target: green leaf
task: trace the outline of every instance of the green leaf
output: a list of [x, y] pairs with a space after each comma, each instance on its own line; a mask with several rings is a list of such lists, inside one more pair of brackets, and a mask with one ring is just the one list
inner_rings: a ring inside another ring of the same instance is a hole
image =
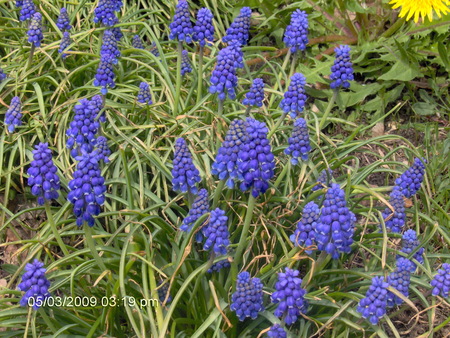
[[419, 102], [412, 105], [412, 108], [415, 113], [419, 115], [425, 115], [423, 116], [430, 115], [434, 115], [436, 112], [436, 106], [429, 103], [421, 102]]
[[409, 65], [401, 61], [397, 61], [388, 72], [379, 77], [379, 80], [392, 81], [390, 80], [403, 81], [410, 81], [417, 77], [421, 77], [422, 74], [418, 71], [414, 69]]

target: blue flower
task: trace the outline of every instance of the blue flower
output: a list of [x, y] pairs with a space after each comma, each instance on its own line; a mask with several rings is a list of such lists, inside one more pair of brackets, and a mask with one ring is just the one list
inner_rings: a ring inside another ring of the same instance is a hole
[[230, 262], [226, 259], [222, 259], [224, 260], [219, 261], [211, 266], [212, 267], [207, 270], [207, 273], [210, 273], [217, 272], [224, 268], [228, 268], [231, 266]]
[[226, 43], [228, 42], [235, 41], [240, 45], [246, 45], [248, 41], [249, 37], [251, 11], [250, 7], [243, 7], [240, 12], [238, 16], [226, 31], [226, 35], [223, 37], [222, 41]]
[[432, 293], [433, 296], [437, 296], [439, 295], [444, 298], [448, 298], [449, 297], [450, 287], [450, 264], [446, 263], [442, 264], [442, 269], [439, 269], [437, 274], [430, 283], [430, 284], [433, 288]]
[[70, 30], [72, 27], [70, 23], [70, 21], [68, 13], [67, 14], [67, 9], [63, 7], [63, 8], [60, 9], [60, 14], [57, 20], [56, 24], [57, 26], [61, 31]]
[[24, 0], [22, 6], [20, 13], [20, 21], [25, 21], [31, 19], [32, 17], [36, 12], [36, 7], [32, 0]]
[[416, 194], [420, 187], [424, 177], [425, 167], [426, 160], [424, 158], [420, 159], [419, 158], [415, 158], [413, 165], [407, 170], [398, 178], [396, 179], [395, 183], [405, 197], [409, 198]]
[[120, 11], [123, 5], [123, 2], [120, 0], [111, 0], [112, 4], [112, 7], [114, 11]]
[[212, 73], [210, 81], [211, 85], [209, 88], [209, 92], [213, 94], [218, 93], [219, 100], [224, 101], [227, 95], [232, 99], [235, 99], [236, 96], [235, 91], [238, 81], [236, 74], [236, 62], [235, 51], [234, 46], [229, 46], [219, 51], [217, 59], [217, 63]]
[[307, 97], [305, 93], [305, 89], [306, 79], [304, 75], [300, 73], [296, 73], [291, 77], [291, 81], [287, 91], [285, 93], [283, 98], [280, 103], [280, 107], [285, 113], [289, 113], [292, 118], [296, 118], [299, 114], [303, 112]]
[[[397, 258], [396, 267], [395, 271], [390, 274], [387, 278], [388, 285], [401, 292], [407, 298], [409, 293], [410, 277], [411, 271], [413, 263], [409, 260], [403, 257], [399, 257], [401, 258]], [[403, 303], [403, 300], [399, 297], [388, 291], [387, 300], [387, 304], [390, 308], [395, 305], [399, 305]]]
[[183, 138], [177, 138], [175, 145], [175, 154], [173, 162], [172, 177], [173, 175], [172, 183], [174, 191], [186, 192], [190, 192], [196, 195], [197, 189], [196, 184], [201, 181], [199, 174], [199, 172], [193, 163], [191, 154]]
[[234, 188], [234, 181], [240, 178], [238, 170], [238, 157], [242, 144], [246, 142], [248, 137], [245, 126], [245, 122], [239, 119], [234, 119], [231, 123], [228, 132], [222, 145], [219, 149], [211, 171], [213, 175], [217, 175], [221, 181], [227, 179], [227, 187]]
[[33, 310], [38, 310], [39, 306], [36, 304], [43, 304], [44, 300], [50, 296], [48, 289], [50, 287], [50, 283], [45, 276], [46, 270], [43, 266], [45, 265], [36, 259], [31, 263], [27, 263], [25, 267], [26, 272], [22, 276], [22, 282], [18, 285], [18, 289], [25, 292], [20, 301], [20, 306], [27, 306], [29, 303], [33, 305]]
[[191, 73], [192, 72], [192, 68], [190, 64], [188, 56], [188, 52], [187, 50], [183, 50], [182, 53], [181, 72], [182, 77], [183, 76], [187, 73]]
[[184, 41], [187, 43], [191, 43], [192, 39], [193, 29], [192, 24], [190, 18], [188, 1], [184, 0], [179, 0], [178, 5], [177, 3], [175, 14], [173, 20], [170, 24], [170, 33], [169, 38], [172, 40], [178, 39], [180, 41]]
[[335, 48], [336, 56], [334, 64], [331, 68], [331, 72], [330, 79], [333, 80], [330, 85], [330, 88], [335, 89], [340, 88], [338, 87], [349, 88], [350, 86], [350, 81], [354, 80], [353, 70], [353, 66], [350, 57], [350, 47], [346, 45], [342, 45]]
[[73, 178], [68, 184], [70, 191], [67, 197], [70, 202], [74, 205], [73, 210], [76, 217], [76, 222], [77, 226], [81, 226], [86, 222], [91, 227], [94, 225], [95, 221], [93, 217], [99, 215], [101, 211], [100, 208], [105, 202], [105, 197], [106, 187], [104, 183], [105, 181], [101, 174], [97, 152], [88, 153], [82, 150], [82, 155], [75, 158], [78, 162], [76, 172], [75, 170]]
[[183, 221], [180, 227], [181, 230], [185, 232], [190, 232], [193, 226], [198, 219], [203, 215], [209, 211], [208, 193], [206, 189], [202, 189], [198, 192], [198, 196], [195, 199], [191, 207], [187, 216]]
[[160, 54], [155, 42], [152, 42], [151, 46], [150, 47], [150, 51], [154, 56], [159, 57]]
[[227, 248], [230, 243], [229, 236], [230, 236], [227, 223], [228, 223], [228, 218], [225, 214], [225, 212], [219, 208], [214, 209], [216, 210], [211, 211], [211, 214], [209, 222], [207, 226], [203, 228], [203, 233], [206, 238], [204, 245], [204, 250], [210, 250], [212, 247], [216, 254], [220, 254], [225, 255], [227, 252]]
[[60, 190], [60, 181], [57, 174], [57, 169], [52, 160], [52, 153], [47, 143], [41, 143], [37, 145], [33, 151], [33, 159], [27, 172], [29, 176], [28, 180], [28, 184], [31, 188], [31, 192], [33, 195], [38, 197], [38, 204], [43, 205], [48, 200], [57, 199], [59, 195], [57, 190]]
[[272, 293], [271, 299], [273, 303], [278, 303], [277, 309], [275, 310], [274, 315], [283, 319], [286, 324], [290, 325], [296, 322], [301, 313], [305, 313], [308, 307], [308, 304], [304, 297], [307, 291], [301, 287], [302, 279], [298, 278], [299, 271], [286, 268], [284, 273], [278, 273], [278, 280], [275, 285], [275, 292]]
[[234, 57], [235, 69], [244, 68], [244, 59], [243, 61], [244, 55], [240, 44], [233, 40], [227, 45], [230, 47]]
[[132, 39], [132, 47], [138, 49], [144, 49], [144, 46], [142, 41], [139, 35], [134, 35]]
[[339, 184], [333, 183], [326, 193], [325, 198], [321, 212], [321, 216], [319, 222], [316, 227], [316, 231], [315, 235], [319, 250], [323, 250], [332, 256], [333, 259], [339, 259], [339, 253], [350, 253], [353, 240], [354, 224], [356, 220], [355, 215], [346, 207], [345, 192], [340, 188]]
[[[409, 254], [414, 250], [420, 245], [420, 243], [417, 238], [416, 232], [414, 230], [410, 229], [403, 234], [402, 241], [402, 247], [400, 251], [406, 254]], [[423, 255], [425, 248], [422, 247], [415, 253], [413, 257], [421, 264], [423, 264], [424, 260]], [[411, 271], [409, 272], [413, 273], [416, 269], [416, 265], [415, 263], [411, 261]], [[401, 257], [403, 257], [399, 255], [397, 255], [397, 259]]]
[[12, 133], [14, 132], [16, 127], [20, 126], [22, 123], [21, 118], [22, 120], [21, 103], [20, 98], [16, 96], [17, 97], [13, 97], [11, 101], [10, 106], [5, 115], [5, 125], [6, 125], [9, 132]]
[[137, 99], [138, 102], [144, 104], [149, 105], [153, 104], [151, 95], [150, 90], [149, 84], [145, 82], [141, 82], [139, 88]]
[[27, 33], [28, 37], [28, 42], [32, 43], [33, 45], [37, 47], [41, 46], [41, 41], [43, 40], [42, 25], [42, 16], [39, 12], [35, 12], [37, 13], [34, 13], [30, 22]]
[[109, 158], [108, 157], [111, 153], [111, 151], [108, 146], [106, 137], [102, 136], [99, 136], [95, 141], [95, 146], [97, 149], [95, 150], [99, 161], [103, 159], [104, 163], [108, 163], [109, 162]]
[[60, 44], [58, 51], [63, 59], [67, 57], [67, 55], [68, 54], [64, 53], [71, 43], [72, 42], [71, 39], [70, 34], [67, 30], [63, 33], [63, 37]]
[[120, 27], [112, 27], [111, 30], [117, 42], [119, 42], [123, 36], [123, 34]]
[[[402, 194], [399, 189], [394, 187], [394, 188], [390, 195], [390, 203], [394, 209], [394, 214], [390, 208], [386, 208], [382, 215], [385, 221], [386, 228], [391, 229], [392, 232], [399, 233], [405, 224], [406, 218], [404, 202]], [[388, 216], [390, 218], [387, 220]]]
[[288, 155], [292, 155], [291, 164], [295, 165], [299, 163], [299, 158], [305, 161], [308, 160], [308, 154], [311, 150], [307, 123], [303, 118], [299, 118], [295, 121], [292, 136], [288, 139], [289, 145], [284, 152]]
[[329, 187], [331, 182], [332, 176], [333, 171], [329, 168], [327, 170], [323, 170], [319, 175], [318, 179], [317, 180], [317, 185], [316, 185], [310, 190], [315, 191], [316, 191], [321, 189], [325, 187]]
[[278, 324], [274, 324], [267, 333], [267, 336], [273, 338], [287, 338], [287, 334], [285, 330]]
[[105, 26], [110, 27], [118, 23], [118, 19], [115, 14], [114, 12], [115, 8], [115, 5], [112, 0], [99, 0], [98, 4], [94, 11], [94, 22], [97, 23], [101, 23]]
[[110, 56], [113, 57], [113, 63], [116, 64], [117, 62], [117, 58], [121, 56], [121, 54], [118, 48], [117, 41], [112, 31], [113, 30], [108, 29], [104, 31], [104, 32], [102, 44], [100, 52], [100, 57], [106, 57]]
[[379, 320], [386, 314], [387, 300], [388, 291], [387, 289], [389, 285], [388, 283], [384, 281], [384, 277], [373, 277], [371, 285], [366, 293], [365, 298], [361, 299], [357, 308], [357, 311], [361, 313], [363, 318], [369, 319], [369, 320], [373, 325], [377, 325]]
[[247, 118], [246, 123], [246, 132], [248, 137], [238, 153], [238, 165], [239, 177], [242, 177], [242, 182], [239, 188], [243, 191], [250, 189], [252, 189], [252, 194], [255, 198], [266, 192], [269, 186], [268, 182], [274, 175], [275, 161], [267, 135], [268, 131], [266, 124], [251, 118]]
[[115, 88], [115, 75], [114, 71], [113, 64], [117, 62], [116, 58], [108, 54], [107, 55], [101, 56], [99, 65], [98, 66], [96, 76], [95, 74], [94, 86], [98, 86], [102, 87], [101, 91], [102, 95], [106, 95], [108, 91], [107, 87], [111, 88]]
[[4, 80], [6, 79], [7, 75], [5, 74], [3, 69], [1, 67], [0, 69], [0, 83]]
[[197, 14], [197, 20], [195, 25], [193, 29], [193, 37], [192, 35], [193, 40], [199, 42], [200, 46], [204, 46], [208, 43], [209, 46], [214, 40], [214, 34], [215, 30], [212, 22], [213, 20], [213, 16], [210, 10], [206, 8], [201, 8]]
[[25, 1], [22, 0], [16, 0], [16, 7], [19, 8], [23, 6], [23, 2]]
[[[317, 204], [313, 201], [305, 205], [303, 211], [301, 220], [298, 222], [297, 227], [294, 233], [290, 236], [290, 240], [297, 246], [304, 247], [309, 247], [315, 244], [315, 229], [319, 221], [320, 214], [320, 210]], [[305, 250], [306, 253], [310, 254], [313, 252], [310, 250]]]
[[254, 106], [261, 107], [263, 103], [262, 103], [264, 99], [264, 88], [265, 84], [261, 78], [257, 78], [253, 80], [251, 87], [244, 100], [243, 99], [243, 104], [249, 106]]
[[[162, 281], [158, 283], [158, 296], [161, 303], [163, 303], [166, 298], [167, 294], [169, 291], [169, 282], [162, 284]], [[171, 302], [172, 301], [172, 297], [169, 295], [167, 298], [166, 304]]]
[[233, 294], [230, 309], [235, 312], [240, 321], [244, 321], [248, 316], [255, 320], [257, 317], [259, 312], [264, 310], [263, 301], [263, 291], [262, 293], [263, 286], [259, 278], [251, 278], [248, 272], [244, 271], [237, 275], [236, 290]]
[[306, 12], [298, 9], [292, 13], [290, 25], [287, 26], [283, 40], [287, 47], [290, 47], [291, 52], [294, 53], [299, 50], [301, 51], [305, 50], [308, 43], [308, 16]]

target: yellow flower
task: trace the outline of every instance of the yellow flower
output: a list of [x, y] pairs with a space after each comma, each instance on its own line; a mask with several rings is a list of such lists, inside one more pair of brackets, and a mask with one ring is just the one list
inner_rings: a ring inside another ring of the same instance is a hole
[[414, 21], [418, 23], [419, 15], [424, 19], [426, 15], [430, 21], [432, 21], [433, 15], [433, 9], [440, 19], [441, 13], [445, 14], [450, 11], [449, 4], [450, 6], [450, 0], [392, 0], [388, 3], [393, 4], [393, 10], [401, 6], [402, 7], [399, 16], [404, 18], [406, 15], [406, 20], [409, 20], [414, 14]]

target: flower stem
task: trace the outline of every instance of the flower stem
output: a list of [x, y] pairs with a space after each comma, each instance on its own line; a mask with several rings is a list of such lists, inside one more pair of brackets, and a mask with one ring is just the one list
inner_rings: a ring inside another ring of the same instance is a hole
[[45, 204], [45, 208], [47, 216], [47, 218], [55, 238], [58, 244], [66, 257], [67, 256], [69, 255], [69, 251], [67, 250], [66, 246], [62, 240], [59, 233], [55, 223], [54, 220], [52, 212], [48, 201], [46, 201]]
[[331, 98], [324, 114], [323, 115], [319, 125], [319, 131], [323, 127], [330, 113], [336, 99], [337, 94], [337, 90], [334, 90], [333, 93], [332, 98]]
[[181, 82], [181, 70], [182, 50], [182, 42], [178, 40], [178, 44], [177, 48], [178, 52], [177, 63], [176, 86], [176, 91], [175, 102], [173, 110], [173, 112], [175, 119], [178, 114], [178, 107], [180, 98]]
[[200, 46], [199, 52], [198, 71], [198, 75], [197, 96], [197, 100], [196, 102], [198, 105], [202, 98], [202, 94], [203, 74], [203, 61], [204, 47], [202, 46]]
[[95, 243], [94, 242], [92, 228], [87, 225], [85, 225], [85, 233], [86, 243], [90, 250], [92, 254], [94, 259], [101, 270], [106, 271], [108, 270], [99, 255], [95, 247]]
[[225, 184], [225, 180], [220, 180], [218, 185], [215, 191], [213, 201], [212, 210], [214, 210], [216, 208], [220, 197]]
[[223, 104], [224, 104], [223, 100], [219, 100], [218, 111], [217, 110], [218, 120], [217, 132], [216, 135], [217, 135], [216, 148], [218, 150], [220, 146], [220, 138], [222, 131], [222, 120]]
[[283, 112], [280, 118], [277, 122], [273, 129], [271, 130], [270, 131], [268, 135], [268, 139], [270, 139], [279, 127], [280, 127], [281, 123], [285, 120], [287, 113], [285, 112]]
[[290, 76], [288, 77], [292, 77], [292, 76], [294, 73], [296, 68], [296, 64], [298, 59], [298, 53], [300, 52], [295, 52], [293, 55], [293, 59], [291, 65], [290, 72]]
[[[286, 55], [285, 59], [282, 66], [282, 69], [285, 70], [290, 59], [291, 53], [290, 48]], [[275, 84], [274, 85], [273, 90], [276, 91], [279, 89], [279, 82], [280, 82], [283, 75], [282, 71], [278, 74], [278, 78]], [[275, 95], [271, 95], [271, 98], [268, 106], [271, 107], [275, 99]]]

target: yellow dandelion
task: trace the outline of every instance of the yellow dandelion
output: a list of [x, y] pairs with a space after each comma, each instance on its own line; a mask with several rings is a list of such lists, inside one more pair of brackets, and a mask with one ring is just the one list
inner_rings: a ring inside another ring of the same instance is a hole
[[402, 7], [399, 16], [404, 18], [406, 15], [406, 20], [409, 20], [414, 14], [414, 22], [418, 23], [419, 15], [424, 19], [426, 15], [430, 21], [432, 21], [433, 15], [433, 9], [440, 19], [441, 13], [445, 14], [450, 11], [449, 4], [450, 6], [450, 0], [392, 0], [388, 3], [393, 5], [392, 8], [395, 9], [401, 6]]

